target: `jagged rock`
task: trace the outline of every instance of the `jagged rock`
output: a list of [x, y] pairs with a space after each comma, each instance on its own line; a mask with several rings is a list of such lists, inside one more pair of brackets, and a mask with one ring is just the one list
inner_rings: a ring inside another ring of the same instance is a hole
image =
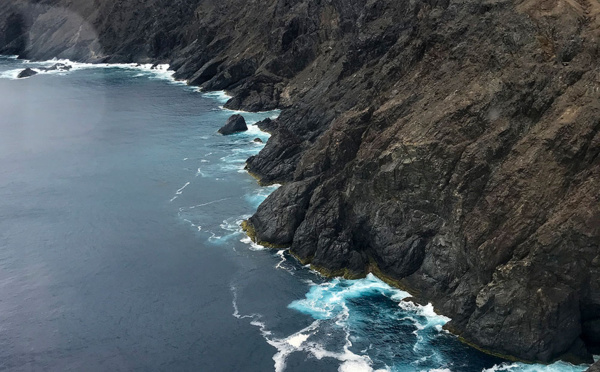
[[[311, 196], [312, 190], [316, 184], [317, 179], [309, 179], [297, 183], [281, 192], [277, 190], [266, 199], [258, 208], [262, 211], [252, 217], [248, 221], [255, 230], [261, 232], [256, 237], [258, 241], [265, 242], [274, 243], [279, 246], [288, 246], [292, 243], [294, 234], [299, 225], [303, 220]], [[275, 216], [280, 208], [286, 209], [288, 218], [273, 219], [269, 216]]]
[[35, 71], [30, 68], [26, 68], [18, 74], [17, 78], [25, 78], [33, 76], [39, 73]]
[[269, 133], [273, 133], [273, 132], [276, 128], [276, 121], [273, 120], [269, 118], [267, 118], [257, 123], [256, 124], [260, 130]]
[[44, 71], [68, 71], [72, 69], [72, 66], [70, 65], [65, 64], [61, 63], [57, 63], [52, 66], [48, 68], [40, 68]]
[[224, 135], [228, 135], [233, 134], [239, 132], [248, 130], [245, 119], [241, 115], [237, 114], [231, 116], [223, 127], [218, 130], [218, 132]]
[[217, 59], [210, 61], [203, 65], [198, 71], [194, 73], [192, 77], [188, 80], [190, 84], [195, 85], [200, 85], [211, 79], [216, 75], [218, 71], [218, 67], [223, 63], [223, 59]]

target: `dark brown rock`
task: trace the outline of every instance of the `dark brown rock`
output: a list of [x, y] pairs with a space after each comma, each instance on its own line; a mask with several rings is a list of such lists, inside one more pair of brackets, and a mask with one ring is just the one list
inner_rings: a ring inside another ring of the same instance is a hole
[[218, 130], [219, 134], [228, 135], [248, 130], [244, 117], [238, 114], [234, 114], [227, 121], [225, 125]]
[[18, 74], [17, 78], [25, 78], [33, 76], [38, 74], [39, 73], [35, 71], [30, 68], [26, 68]]

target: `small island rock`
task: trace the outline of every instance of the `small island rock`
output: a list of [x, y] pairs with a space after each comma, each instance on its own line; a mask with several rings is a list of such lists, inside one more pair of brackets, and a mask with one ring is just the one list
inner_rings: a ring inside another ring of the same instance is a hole
[[248, 130], [245, 119], [241, 115], [237, 114], [231, 116], [223, 127], [218, 130], [218, 132], [224, 135], [229, 135], [234, 133]]
[[25, 78], [33, 76], [39, 73], [35, 71], [30, 68], [26, 68], [26, 69], [22, 71], [18, 74], [17, 78]]

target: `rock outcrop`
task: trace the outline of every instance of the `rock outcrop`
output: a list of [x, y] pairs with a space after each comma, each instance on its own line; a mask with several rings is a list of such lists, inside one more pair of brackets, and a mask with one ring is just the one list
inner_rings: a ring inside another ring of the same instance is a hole
[[596, 362], [598, 363], [593, 364], [586, 372], [600, 372], [600, 362]]
[[72, 66], [67, 64], [59, 63], [57, 63], [47, 68], [42, 68], [43, 71], [70, 71], [72, 68]]
[[30, 68], [26, 68], [17, 75], [17, 78], [25, 78], [33, 76], [39, 73], [35, 71]]
[[284, 109], [278, 118], [258, 125], [273, 134], [260, 154], [248, 160], [247, 168], [265, 184], [284, 183], [259, 208], [245, 226], [257, 240], [276, 246], [289, 246], [294, 256], [327, 274], [357, 277], [373, 271], [407, 289], [421, 301], [431, 301], [438, 311], [452, 318], [448, 328], [470, 343], [489, 352], [546, 363], [557, 358], [589, 362], [591, 353], [600, 351], [600, 73], [597, 63], [600, 56], [600, 7], [596, 1], [544, 0], [429, 0], [402, 2], [391, 0], [298, 1], [182, 0], [149, 0], [145, 2], [99, 0], [30, 2], [23, 0], [6, 0], [0, 8], [0, 51], [38, 60], [59, 57], [85, 61], [170, 63], [177, 76], [206, 90], [227, 90], [232, 97], [226, 108], [252, 110]]
[[218, 130], [219, 133], [225, 135], [229, 135], [240, 132], [248, 130], [245, 119], [242, 115], [236, 114], [230, 117], [227, 121], [225, 125]]

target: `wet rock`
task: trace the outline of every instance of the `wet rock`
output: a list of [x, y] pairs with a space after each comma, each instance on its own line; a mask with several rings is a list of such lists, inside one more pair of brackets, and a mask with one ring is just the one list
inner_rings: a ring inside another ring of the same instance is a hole
[[38, 74], [39, 73], [35, 71], [30, 68], [26, 68], [18, 74], [17, 78], [25, 78], [33, 76]]
[[72, 68], [72, 66], [67, 64], [59, 63], [57, 63], [52, 66], [48, 68], [42, 68], [43, 71], [70, 71]]
[[600, 372], [600, 362], [596, 362], [598, 363], [593, 364], [586, 372]]
[[218, 130], [219, 134], [228, 135], [248, 130], [245, 119], [241, 115], [237, 114], [231, 116], [223, 127]]
[[[272, 245], [281, 246], [288, 246], [292, 243], [294, 234], [300, 223], [303, 221], [312, 192], [317, 179], [309, 179], [289, 187], [278, 189], [265, 200], [259, 207], [260, 212], [250, 218], [248, 222], [252, 227], [256, 233], [256, 237], [257, 241], [266, 242]], [[281, 208], [285, 209], [287, 213], [283, 215], [277, 212]]]
[[266, 118], [256, 124], [260, 130], [269, 133], [273, 133], [273, 132], [276, 128], [276, 122], [270, 118]]
[[253, 141], [253, 142], [258, 143], [263, 143], [263, 140], [259, 138], [255, 138]]

